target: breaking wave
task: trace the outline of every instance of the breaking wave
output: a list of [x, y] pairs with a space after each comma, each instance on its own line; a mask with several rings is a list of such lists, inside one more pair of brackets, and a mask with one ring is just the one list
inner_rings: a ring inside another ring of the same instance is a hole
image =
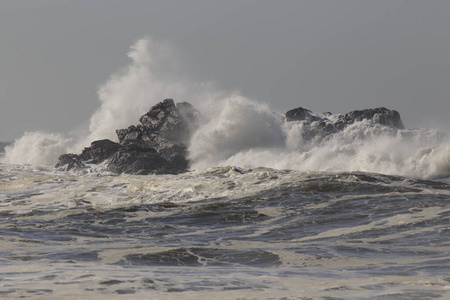
[[132, 46], [128, 56], [131, 60], [130, 64], [123, 70], [113, 75], [98, 91], [100, 108], [92, 114], [88, 134], [84, 136], [68, 136], [61, 134], [37, 132], [29, 132], [6, 148], [4, 162], [14, 164], [55, 165], [59, 155], [68, 152], [78, 152], [95, 140], [107, 138], [113, 140], [118, 140], [114, 130], [127, 127], [132, 124], [153, 105], [166, 98], [173, 98], [177, 101], [187, 101], [193, 103], [204, 115], [204, 122], [193, 136], [189, 147], [192, 169], [201, 169], [216, 166], [266, 167], [280, 169], [293, 169], [303, 171], [325, 171], [330, 172], [359, 171], [419, 177], [437, 177], [450, 175], [450, 142], [445, 134], [436, 130], [420, 129], [397, 129], [364, 121], [355, 123], [342, 131], [323, 139], [305, 139], [308, 129], [307, 123], [301, 121], [285, 122], [284, 116], [274, 112], [268, 105], [259, 103], [236, 93], [223, 92], [213, 88], [210, 83], [196, 83], [180, 80], [165, 70], [166, 62], [173, 58], [167, 56], [171, 48], [146, 38], [138, 41]]

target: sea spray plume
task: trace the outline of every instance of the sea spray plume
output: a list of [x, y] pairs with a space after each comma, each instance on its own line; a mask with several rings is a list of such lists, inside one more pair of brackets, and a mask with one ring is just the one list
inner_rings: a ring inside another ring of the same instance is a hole
[[69, 148], [73, 144], [73, 140], [62, 136], [63, 135], [58, 134], [39, 132], [26, 132], [23, 136], [10, 145], [5, 148], [5, 158], [6, 162], [13, 164], [51, 165], [54, 164], [58, 156]]
[[[334, 172], [359, 171], [427, 178], [450, 175], [450, 142], [444, 133], [436, 130], [418, 129], [405, 129], [397, 112], [382, 108], [360, 111], [354, 111], [344, 115], [318, 114], [310, 112], [312, 117], [305, 118], [284, 123], [266, 108], [261, 107], [245, 98], [231, 98], [225, 100], [219, 112], [192, 137], [190, 151], [190, 156], [193, 162], [193, 168], [203, 168], [213, 166], [224, 166], [233, 165], [251, 167], [266, 167], [280, 169], [293, 169], [303, 171], [321, 171]], [[322, 118], [326, 118], [327, 122], [322, 122]]]
[[425, 148], [418, 152], [417, 156], [419, 160], [425, 162], [424, 165], [428, 167], [426, 170], [428, 172], [426, 177], [433, 178], [437, 178], [446, 177], [450, 176], [450, 141], [448, 141], [434, 148]]
[[143, 114], [158, 101], [165, 98], [169, 95], [172, 97], [182, 98], [186, 90], [183, 84], [172, 81], [165, 76], [171, 69], [167, 64], [174, 58], [169, 56], [171, 52], [168, 45], [154, 42], [148, 38], [138, 40], [132, 47], [127, 56], [133, 60], [126, 69], [112, 76], [104, 85], [99, 88], [98, 93], [101, 104], [100, 108], [94, 113], [90, 121], [90, 134], [83, 143], [85, 145], [95, 140], [102, 139], [118, 140], [115, 133], [116, 129], [126, 127], [136, 122], [137, 117]]
[[[270, 149], [283, 148], [285, 141], [285, 135], [282, 128], [283, 124], [283, 118], [271, 111], [267, 105], [257, 103], [241, 96], [233, 95], [218, 103], [219, 109], [214, 113], [210, 117], [209, 121], [202, 125], [192, 137], [189, 150], [192, 163], [192, 168], [196, 169], [227, 164], [227, 160], [240, 153], [252, 149]], [[252, 162], [247, 160], [239, 165], [245, 165]]]
[[[424, 130], [393, 129], [391, 123], [378, 118], [378, 123], [358, 118], [366, 115], [349, 115], [351, 120], [355, 119], [354, 123], [342, 129], [337, 124], [338, 116], [327, 116], [334, 125], [325, 127], [329, 132], [324, 136], [316, 135], [312, 130], [315, 118], [286, 125], [281, 116], [272, 113], [266, 105], [261, 105], [241, 96], [215, 92], [210, 84], [195, 84], [177, 79], [170, 67], [166, 64], [171, 58], [165, 45], [146, 39], [141, 39], [134, 44], [128, 54], [131, 60], [130, 66], [113, 76], [97, 91], [102, 105], [91, 118], [89, 133], [82, 137], [77, 137], [37, 132], [27, 133], [6, 150], [5, 161], [10, 163], [55, 164], [59, 154], [79, 151], [95, 140], [109, 138], [117, 141], [115, 130], [137, 123], [137, 119], [155, 103], [168, 97], [191, 102], [206, 116], [207, 121], [194, 135], [189, 148], [193, 168], [226, 165], [253, 166], [263, 166], [281, 169], [289, 169], [323, 171], [362, 171], [422, 177], [444, 176], [449, 173], [449, 142], [447, 137], [436, 131]], [[319, 119], [326, 115], [312, 114]], [[213, 110], [205, 109], [208, 105], [213, 106]]]
[[[109, 80], [98, 89], [98, 94], [101, 104], [100, 108], [90, 117], [89, 132], [85, 132], [81, 135], [73, 134], [66, 136], [60, 133], [56, 134], [48, 134], [40, 132], [29, 132], [9, 147], [4, 159], [8, 163], [29, 163], [37, 165], [53, 165], [57, 163], [59, 155], [69, 152], [78, 152], [95, 140], [108, 138], [117, 141], [115, 130], [119, 128], [123, 128], [133, 123], [154, 104], [169, 95], [181, 99], [185, 99], [193, 95], [192, 100], [211, 97], [215, 94], [211, 92], [212, 87], [210, 83], [189, 84], [174, 79], [172, 62], [176, 60], [172, 55], [171, 47], [167, 44], [155, 42], [145, 37], [132, 45], [128, 55], [132, 61], [125, 69], [111, 76]], [[184, 88], [189, 85], [189, 89]]]
[[[433, 130], [412, 130], [406, 129], [400, 130], [366, 121], [356, 122], [356, 123], [310, 147], [310, 150], [303, 152], [292, 152], [288, 161], [284, 161], [284, 167], [289, 165], [294, 169], [305, 171], [311, 170], [333, 172], [358, 171], [427, 178], [434, 177], [439, 173], [437, 166], [444, 166], [442, 159], [445, 147], [441, 148], [449, 141], [441, 133]], [[279, 165], [283, 165], [280, 160]]]

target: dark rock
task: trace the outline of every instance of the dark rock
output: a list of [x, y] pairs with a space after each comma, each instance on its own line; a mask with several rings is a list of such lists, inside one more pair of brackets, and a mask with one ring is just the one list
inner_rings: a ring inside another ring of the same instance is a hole
[[86, 168], [86, 164], [98, 164], [108, 159], [122, 147], [119, 144], [106, 139], [92, 142], [90, 147], [85, 148], [80, 155], [70, 153], [61, 155], [58, 162], [55, 166], [58, 168], [66, 166], [66, 170], [77, 169], [81, 169]]
[[142, 123], [137, 126], [131, 126], [126, 129], [121, 129], [116, 131], [121, 145], [136, 145], [140, 147], [150, 147], [155, 149], [159, 155], [166, 159], [168, 163], [178, 167], [180, 172], [186, 171], [189, 166], [187, 147], [192, 134], [198, 126], [201, 118], [200, 113], [189, 103], [183, 102], [176, 105], [172, 99], [167, 99], [152, 107], [149, 111], [138, 120]]
[[115, 173], [144, 174], [175, 174], [186, 171], [189, 167], [187, 147], [192, 134], [198, 126], [201, 118], [200, 114], [191, 104], [184, 102], [175, 105], [172, 99], [167, 99], [154, 106], [138, 120], [142, 123], [136, 126], [132, 125], [125, 129], [115, 130], [120, 143], [116, 143], [109, 140], [94, 141], [91, 146], [84, 149], [80, 155], [72, 154], [65, 154], [60, 157], [57, 167], [66, 166], [67, 170], [74, 168], [78, 169], [85, 168], [87, 164], [98, 164], [108, 160], [108, 169]]
[[393, 127], [399, 129], [404, 129], [403, 123], [402, 123], [399, 112], [394, 110], [390, 110], [386, 108], [382, 107], [381, 108], [358, 110], [353, 111], [339, 117], [339, 121], [335, 123], [338, 128], [344, 128], [349, 125], [357, 121], [369, 120], [376, 124], [379, 124]]
[[311, 111], [307, 109], [300, 107], [299, 106], [298, 108], [291, 110], [286, 113], [286, 121], [308, 121], [306, 122], [320, 121], [322, 118], [318, 116]]
[[[68, 170], [86, 168], [88, 164], [97, 164], [107, 161], [109, 170], [115, 173], [144, 174], [176, 174], [187, 171], [189, 167], [188, 148], [191, 137], [202, 120], [202, 116], [191, 104], [184, 102], [175, 104], [172, 99], [167, 99], [154, 106], [138, 120], [142, 123], [138, 125], [132, 125], [125, 129], [116, 130], [119, 143], [108, 140], [102, 140], [94, 141], [91, 146], [84, 149], [81, 154], [65, 154], [60, 156], [59, 161], [56, 167], [64, 167]], [[398, 111], [380, 108], [353, 111], [342, 115], [334, 115], [330, 113], [317, 114], [300, 107], [286, 112], [286, 122], [302, 121], [307, 129], [304, 135], [305, 139], [321, 139], [343, 130], [348, 126], [356, 122], [366, 120], [372, 123], [400, 129], [404, 128]]]
[[112, 172], [117, 173], [124, 173], [141, 175], [156, 174], [176, 174], [180, 172], [177, 166], [173, 165], [160, 155], [159, 155], [155, 149], [151, 148], [140, 147], [135, 145], [128, 145], [123, 147], [113, 155], [107, 168]]
[[378, 124], [388, 126], [399, 129], [405, 129], [401, 120], [400, 115], [397, 111], [388, 109], [383, 107], [373, 109], [357, 110], [341, 115], [334, 115], [330, 113], [317, 114], [300, 107], [289, 111], [285, 114], [287, 122], [298, 121], [305, 122], [305, 126], [309, 130], [304, 134], [304, 138], [308, 139], [317, 138], [322, 138], [334, 133], [344, 130], [348, 126], [356, 122], [366, 120], [374, 124]]
[[138, 126], [131, 125], [126, 129], [120, 129], [116, 130], [116, 133], [118, 137], [120, 143], [122, 144], [127, 140], [133, 140], [131, 141], [137, 140], [142, 138], [142, 126], [138, 125]]
[[150, 144], [159, 145], [160, 140], [165, 140], [172, 143], [180, 143], [184, 144], [188, 143], [193, 130], [197, 127], [200, 114], [193, 106], [185, 102], [175, 105], [172, 99], [165, 99], [164, 101], [152, 107], [150, 111], [144, 115], [139, 120], [142, 125], [132, 128], [132, 132], [137, 138], [131, 137], [127, 134], [124, 139], [119, 139], [120, 143], [123, 143], [125, 139], [134, 138], [134, 140], [141, 139], [145, 140]]
[[84, 163], [80, 160], [79, 155], [71, 153], [67, 153], [69, 154], [64, 154], [60, 156], [58, 162], [55, 167], [58, 168], [65, 167], [65, 170], [77, 169], [81, 169], [86, 167]]
[[103, 139], [105, 140], [100, 140], [92, 142], [90, 147], [84, 149], [80, 155], [79, 154], [79, 159], [86, 163], [97, 164], [101, 163], [107, 159], [108, 159], [122, 147], [119, 144], [107, 139]]

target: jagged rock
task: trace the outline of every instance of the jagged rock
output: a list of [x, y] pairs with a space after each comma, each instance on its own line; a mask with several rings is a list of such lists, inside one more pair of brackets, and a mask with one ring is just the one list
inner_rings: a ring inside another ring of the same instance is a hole
[[108, 159], [122, 147], [119, 144], [107, 139], [103, 139], [105, 140], [100, 140], [92, 142], [90, 147], [84, 149], [80, 155], [79, 154], [79, 159], [87, 163], [97, 164], [101, 163], [107, 159]]
[[85, 168], [87, 164], [97, 164], [109, 160], [108, 169], [115, 173], [146, 174], [175, 174], [186, 171], [189, 167], [187, 146], [193, 131], [197, 128], [201, 115], [191, 104], [184, 102], [175, 105], [172, 99], [167, 99], [152, 107], [149, 111], [138, 120], [142, 123], [136, 126], [132, 125], [125, 129], [115, 130], [120, 143], [107, 140], [94, 141], [91, 146], [84, 149], [80, 155], [72, 154], [65, 154], [60, 157], [57, 167], [65, 166], [67, 170], [75, 168], [79, 169]]
[[145, 141], [149, 145], [158, 147], [161, 139], [173, 143], [179, 143], [184, 144], [188, 143], [191, 135], [198, 125], [200, 118], [200, 114], [191, 104], [184, 102], [175, 105], [172, 99], [166, 99], [152, 107], [151, 110], [144, 115], [139, 120], [141, 125], [135, 126], [131, 126], [126, 129], [121, 129], [116, 131], [120, 144], [125, 144], [129, 141], [135, 142], [141, 140]]
[[118, 137], [120, 143], [123, 144], [128, 140], [134, 141], [140, 139], [142, 135], [143, 131], [142, 130], [142, 126], [138, 125], [138, 126], [131, 125], [126, 129], [120, 129], [116, 130], [116, 133]]
[[301, 107], [298, 107], [298, 108], [288, 111], [285, 116], [286, 116], [286, 121], [308, 121], [306, 122], [320, 121], [322, 118], [316, 114], [309, 110]]
[[350, 112], [339, 117], [339, 119], [336, 123], [336, 126], [338, 129], [342, 129], [351, 124], [357, 121], [369, 120], [374, 123], [393, 127], [399, 129], [404, 129], [404, 126], [401, 120], [399, 112], [394, 110], [390, 110], [386, 108], [382, 107], [381, 108], [357, 110]]
[[77, 169], [81, 169], [86, 167], [86, 165], [80, 160], [79, 155], [71, 153], [67, 153], [69, 154], [64, 154], [60, 156], [58, 162], [55, 167], [58, 168], [65, 167], [65, 170]]
[[108, 159], [122, 147], [122, 146], [117, 143], [111, 141], [107, 139], [92, 142], [90, 147], [85, 148], [80, 155], [70, 153], [61, 155], [58, 162], [55, 167], [59, 168], [64, 166], [67, 170], [76, 169], [81, 169], [86, 168], [86, 164], [99, 164]]
[[121, 129], [116, 131], [121, 145], [136, 145], [140, 147], [152, 147], [164, 158], [170, 163], [177, 166], [182, 170], [186, 170], [189, 166], [189, 162], [187, 158], [187, 146], [191, 136], [197, 127], [201, 117], [199, 112], [190, 104], [186, 102], [178, 103], [176, 106], [172, 99], [167, 99], [152, 107], [150, 111], [143, 115], [139, 120], [142, 124], [135, 126], [131, 126], [126, 129]]
[[322, 138], [334, 133], [344, 130], [348, 126], [356, 122], [366, 120], [378, 124], [388, 126], [399, 129], [405, 129], [401, 120], [400, 115], [397, 111], [388, 109], [383, 107], [373, 109], [357, 110], [341, 115], [334, 115], [328, 112], [328, 113], [317, 114], [305, 108], [300, 107], [289, 111], [285, 115], [287, 122], [298, 121], [303, 121], [309, 130], [304, 134], [304, 138], [308, 139], [317, 138]]
[[[108, 140], [94, 141], [91, 146], [84, 149], [81, 154], [65, 154], [60, 156], [59, 161], [56, 167], [64, 167], [68, 170], [86, 168], [88, 164], [97, 164], [107, 161], [109, 170], [116, 173], [145, 174], [176, 174], [187, 171], [189, 167], [188, 152], [189, 141], [193, 133], [197, 129], [202, 118], [200, 114], [191, 104], [184, 102], [175, 104], [172, 99], [166, 99], [154, 106], [138, 120], [142, 123], [138, 125], [132, 125], [125, 129], [116, 130], [119, 143]], [[357, 121], [367, 120], [374, 123], [401, 129], [404, 128], [398, 112], [384, 108], [379, 108], [353, 111], [342, 115], [334, 115], [330, 113], [317, 114], [307, 109], [300, 107], [286, 112], [286, 122], [300, 121], [304, 122], [307, 129], [305, 138], [310, 139], [314, 138], [319, 140], [332, 134], [340, 131]]]
[[163, 157], [157, 153], [155, 149], [146, 147], [142, 147], [135, 145], [122, 146], [116, 153], [114, 153], [109, 163], [108, 168], [111, 172], [118, 173], [124, 173], [141, 175], [156, 174], [175, 174], [180, 173], [180, 169], [176, 166], [169, 162]]

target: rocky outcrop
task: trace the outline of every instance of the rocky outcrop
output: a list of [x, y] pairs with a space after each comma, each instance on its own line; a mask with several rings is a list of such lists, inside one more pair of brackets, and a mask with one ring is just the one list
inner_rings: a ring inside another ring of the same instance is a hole
[[[143, 174], [176, 174], [187, 171], [189, 167], [188, 148], [191, 137], [200, 124], [202, 118], [200, 114], [191, 104], [184, 102], [175, 104], [172, 99], [167, 99], [152, 107], [147, 113], [140, 117], [140, 125], [132, 125], [127, 128], [116, 130], [118, 142], [107, 140], [94, 141], [91, 146], [84, 149], [81, 154], [65, 154], [60, 156], [59, 161], [56, 167], [68, 170], [87, 168], [89, 164], [96, 164], [105, 163], [110, 171], [116, 173]], [[317, 141], [332, 134], [343, 130], [348, 126], [356, 122], [366, 120], [372, 123], [402, 129], [403, 125], [398, 111], [382, 108], [357, 110], [341, 115], [334, 115], [330, 113], [317, 114], [307, 109], [300, 107], [287, 112], [285, 116], [286, 122], [292, 122], [299, 121], [304, 122], [305, 128], [304, 138]]]
[[317, 114], [305, 108], [300, 107], [289, 111], [285, 114], [286, 122], [298, 121], [302, 121], [309, 126], [309, 132], [305, 138], [309, 139], [315, 137], [322, 138], [334, 133], [344, 130], [348, 126], [356, 122], [363, 121], [365, 120], [374, 124], [378, 124], [388, 126], [399, 129], [404, 129], [404, 127], [399, 114], [398, 111], [392, 110], [382, 107], [373, 109], [357, 110], [341, 115], [335, 115], [328, 112], [327, 113]]
[[65, 154], [61, 156], [56, 167], [70, 169], [76, 169], [85, 168], [87, 164], [98, 164], [108, 160], [108, 169], [115, 173], [146, 174], [175, 174], [186, 171], [189, 166], [187, 148], [191, 135], [198, 125], [201, 117], [199, 112], [189, 103], [180, 103], [176, 105], [172, 99], [167, 99], [154, 106], [144, 115], [139, 120], [141, 124], [136, 126], [132, 125], [125, 129], [115, 130], [120, 143], [107, 140], [94, 141], [90, 147], [84, 149], [81, 154]]
[[146, 147], [142, 147], [138, 145], [129, 144], [120, 148], [118, 151], [113, 154], [107, 168], [114, 173], [124, 173], [141, 175], [156, 174], [177, 174], [186, 171], [185, 165], [177, 165], [161, 156], [154, 148]]
[[130, 145], [153, 148], [160, 155], [172, 164], [178, 166], [179, 169], [185, 170], [190, 166], [187, 157], [187, 146], [193, 132], [197, 127], [201, 117], [199, 112], [190, 104], [185, 102], [175, 105], [172, 99], [167, 99], [162, 102], [154, 106], [149, 112], [142, 116], [139, 120], [141, 124], [137, 126], [131, 126], [126, 129], [121, 129], [116, 131], [120, 144], [125, 146]]
[[394, 110], [390, 110], [386, 108], [382, 107], [381, 108], [357, 110], [350, 112], [339, 117], [338, 121], [336, 123], [336, 127], [341, 130], [347, 126], [354, 123], [354, 122], [366, 120], [370, 121], [374, 123], [393, 127], [399, 129], [404, 129], [404, 126], [401, 120], [399, 112]]
[[305, 121], [309, 122], [318, 121], [322, 120], [322, 117], [318, 115], [307, 109], [300, 107], [297, 108], [289, 111], [285, 114], [286, 120], [287, 121]]

